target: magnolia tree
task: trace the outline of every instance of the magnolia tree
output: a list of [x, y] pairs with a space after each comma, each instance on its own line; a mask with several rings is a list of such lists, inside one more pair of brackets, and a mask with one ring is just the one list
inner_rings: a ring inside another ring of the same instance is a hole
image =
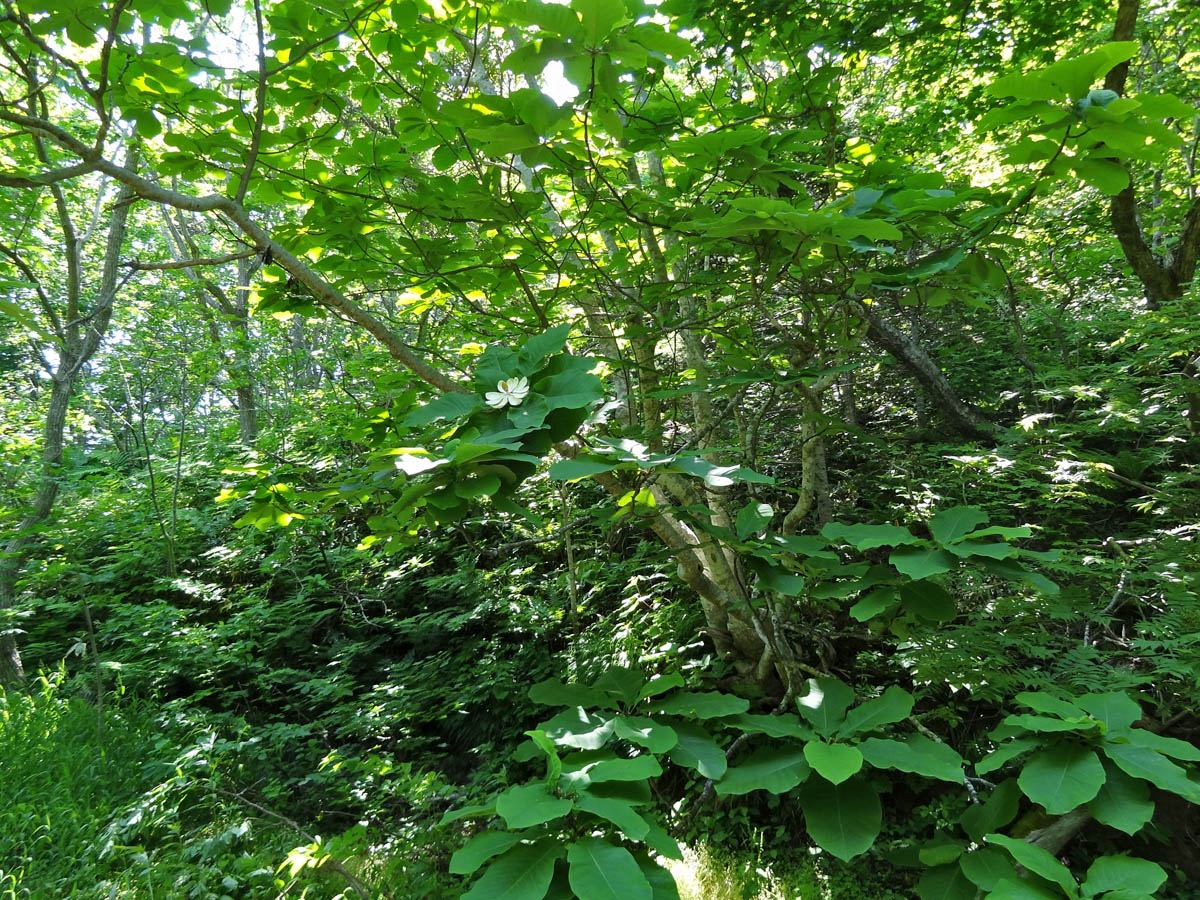
[[[658, 756], [693, 768], [724, 793], [801, 790], [812, 839], [845, 859], [872, 847], [881, 825], [876, 768], [952, 781], [975, 795], [986, 772], [1029, 754], [1020, 779], [976, 806], [953, 855], [930, 857], [929, 896], [1024, 896], [1014, 863], [1040, 878], [1037, 896], [1077, 896], [1078, 882], [1050, 853], [1089, 817], [1138, 831], [1147, 782], [1196, 801], [1196, 789], [1174, 762], [1194, 752], [1134, 728], [1136, 703], [1120, 695], [1088, 695], [1074, 705], [1031, 693], [995, 736], [1006, 743], [968, 778], [959, 752], [923, 733], [890, 735], [908, 720], [914, 698], [898, 685], [863, 703], [837, 678], [812, 624], [845, 600], [850, 619], [898, 635], [938, 628], [959, 610], [952, 586], [961, 572], [1001, 580], [1026, 593], [1054, 593], [1023, 527], [991, 525], [983, 511], [962, 505], [932, 513], [923, 528], [834, 522], [825, 441], [856, 425], [853, 374], [883, 352], [899, 361], [947, 430], [987, 443], [1011, 425], [966, 400], [906, 317], [911, 307], [1012, 299], [1013, 234], [1038, 197], [1063, 184], [1112, 196], [1113, 224], [1148, 291], [1159, 273], [1179, 296], [1194, 268], [1200, 206], [1189, 207], [1173, 263], [1142, 264], [1131, 171], [1164, 162], [1192, 108], [1156, 86], [1127, 91], [1137, 5], [1121, 4], [1114, 42], [1088, 41], [1040, 64], [969, 82], [972, 141], [1001, 146], [1003, 163], [988, 179], [936, 166], [865, 139], [855, 59], [874, 51], [852, 17], [816, 5], [808, 16], [755, 7], [755, 34], [727, 10], [606, 0], [485, 6], [378, 1], [332, 10], [288, 0], [272, 4], [8, 5], [0, 22], [5, 153], [0, 178], [7, 210], [115, 184], [112, 206], [95, 204], [110, 233], [93, 307], [79, 306], [78, 244], [60, 212], [68, 270], [43, 277], [21, 249], [3, 255], [16, 272], [5, 310], [58, 346], [62, 406], [81, 363], [99, 348], [121, 269], [179, 271], [243, 337], [250, 312], [329, 314], [366, 330], [389, 352], [414, 385], [389, 411], [408, 437], [376, 446], [379, 478], [355, 495], [377, 510], [365, 546], [393, 552], [479, 508], [530, 519], [520, 486], [548, 460], [551, 479], [598, 482], [618, 511], [663, 543], [702, 614], [704, 636], [732, 668], [731, 683], [777, 706], [778, 717], [755, 716], [733, 695], [694, 695], [621, 669], [596, 686], [545, 685], [536, 700], [568, 709], [531, 735], [530, 754], [546, 757], [546, 780], [509, 791], [477, 813], [500, 814], [509, 830], [482, 834], [455, 866], [466, 873], [498, 854], [472, 895], [541, 897], [557, 877], [583, 898], [597, 896], [595, 872], [621, 872], [617, 885], [641, 897], [668, 890], [645, 854], [590, 834], [602, 826], [669, 856], [673, 842], [637, 811], [639, 783], [661, 772]], [[1153, 892], [1161, 880], [1154, 864], [1111, 860], [1088, 874], [1081, 890]], [[234, 490], [250, 500], [242, 524], [265, 524], [309, 512], [267, 477]], [[798, 478], [763, 473], [758, 448], [768, 422], [798, 433]], [[1016, 817], [1016, 790], [1063, 820], [1031, 844], [997, 833]], [[236, 352], [229, 357], [247, 444], [255, 439], [253, 374]], [[44, 484], [27, 527], [49, 514], [62, 422], [47, 428]], [[122, 238], [133, 205], [157, 210], [161, 223], [130, 255]], [[729, 769], [711, 731], [764, 741], [752, 760]], [[27, 526], [5, 559], [0, 604], [11, 607]], [[69, 309], [55, 313], [45, 278], [65, 279]], [[240, 262], [231, 292], [212, 268]], [[622, 741], [644, 750], [630, 759], [609, 746]], [[919, 76], [905, 58], [908, 91]], [[1000, 40], [986, 21], [979, 40]]]

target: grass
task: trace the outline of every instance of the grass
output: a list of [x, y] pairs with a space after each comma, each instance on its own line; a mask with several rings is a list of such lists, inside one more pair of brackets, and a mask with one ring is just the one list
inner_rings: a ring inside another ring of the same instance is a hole
[[[175, 719], [164, 709], [124, 698], [108, 704], [101, 715], [89, 701], [68, 695], [62, 674], [36, 679], [29, 694], [0, 692], [0, 900], [321, 900], [355, 896], [349, 887], [347, 872], [374, 886], [372, 895], [391, 898], [440, 897], [455, 893], [439, 861], [412, 836], [398, 845], [348, 842], [355, 830], [312, 846], [274, 812], [237, 800], [250, 783], [261, 786], [264, 769], [249, 776], [237, 741], [223, 741], [209, 728]], [[700, 845], [687, 850], [685, 861], [671, 866], [683, 900], [898, 900], [903, 895], [864, 882], [864, 869], [798, 850], [783, 864], [758, 852]], [[330, 852], [345, 865], [320, 862]]]
[[685, 848], [683, 862], [668, 861], [668, 866], [675, 878], [681, 900], [905, 900], [910, 895], [901, 891], [893, 891], [882, 883], [882, 874], [868, 864], [845, 864], [827, 856], [811, 856], [806, 853], [784, 866], [768, 863], [751, 853], [700, 845]]
[[297, 876], [276, 871], [299, 840], [292, 830], [256, 815], [252, 809], [211, 790], [220, 760], [220, 746], [211, 737], [170, 726], [153, 706], [127, 701], [108, 705], [101, 716], [93, 704], [65, 693], [60, 675], [36, 679], [29, 694], [0, 692], [0, 900], [207, 900], [329, 897], [346, 886], [339, 877], [309, 870]]
[[0, 898], [79, 896], [79, 874], [95, 868], [104, 831], [112, 812], [136, 799], [145, 786], [144, 762], [155, 748], [146, 745], [154, 732], [135, 706], [110, 710], [100, 717], [93, 705], [63, 695], [56, 680], [40, 678], [30, 694], [0, 693]]

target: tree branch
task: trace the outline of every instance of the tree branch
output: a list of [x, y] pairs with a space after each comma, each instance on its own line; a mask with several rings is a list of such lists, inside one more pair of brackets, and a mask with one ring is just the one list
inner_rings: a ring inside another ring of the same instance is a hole
[[258, 255], [258, 250], [248, 250], [229, 254], [219, 257], [206, 257], [190, 259], [183, 259], [164, 262], [151, 262], [130, 261], [120, 264], [124, 267], [137, 271], [157, 271], [187, 269], [198, 267], [221, 265], [233, 261]]
[[247, 153], [246, 162], [240, 177], [234, 198], [239, 204], [243, 202], [255, 167], [261, 143], [267, 87], [263, 18], [260, 0], [254, 0], [254, 9], [256, 25], [257, 43], [258, 78], [256, 92], [256, 104], [251, 142]]
[[32, 175], [21, 175], [9, 172], [0, 172], [0, 186], [26, 189], [43, 187], [86, 174], [96, 170], [96, 165], [89, 163], [81, 163], [73, 166], [64, 167]]
[[445, 392], [470, 393], [468, 389], [424, 361], [405, 344], [380, 320], [352, 301], [276, 240], [252, 219], [245, 209], [232, 198], [217, 194], [193, 196], [163, 187], [103, 157], [59, 126], [47, 120], [0, 109], [0, 120], [18, 126], [32, 134], [40, 134], [128, 187], [141, 198], [188, 211], [219, 213], [248, 236], [259, 250], [270, 252], [274, 260], [308, 290], [318, 302], [359, 325], [379, 340], [392, 356], [423, 381]]

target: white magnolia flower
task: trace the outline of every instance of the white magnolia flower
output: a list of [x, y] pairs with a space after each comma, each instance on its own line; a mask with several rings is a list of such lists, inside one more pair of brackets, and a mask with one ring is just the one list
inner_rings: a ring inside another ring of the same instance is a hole
[[486, 401], [489, 406], [496, 409], [501, 409], [507, 405], [519, 406], [529, 392], [528, 379], [523, 377], [498, 381], [496, 392], [486, 392], [485, 397]]

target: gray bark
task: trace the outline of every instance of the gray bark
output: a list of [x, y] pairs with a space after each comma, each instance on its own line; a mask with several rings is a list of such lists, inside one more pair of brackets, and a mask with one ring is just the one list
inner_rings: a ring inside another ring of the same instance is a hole
[[[51, 516], [59, 491], [67, 411], [80, 370], [95, 353], [107, 331], [118, 287], [117, 277], [120, 251], [125, 238], [129, 209], [135, 196], [132, 189], [125, 187], [119, 192], [112, 214], [99, 288], [95, 305], [89, 317], [75, 317], [69, 321], [59, 351], [59, 363], [52, 377], [50, 403], [43, 431], [43, 444], [38, 487], [30, 509], [0, 553], [0, 613], [15, 607], [19, 577], [34, 539], [34, 530]], [[61, 192], [56, 192], [60, 219], [67, 245], [68, 283], [68, 309], [77, 308], [79, 297], [79, 245]], [[0, 636], [0, 686], [17, 687], [24, 685], [24, 672], [14, 628], [5, 628]]]
[[897, 359], [923, 387], [932, 403], [948, 423], [957, 431], [967, 437], [985, 439], [994, 435], [997, 429], [978, 409], [961, 399], [938, 365], [921, 346], [890, 324], [870, 306], [859, 304], [858, 311], [868, 324], [868, 339]]

